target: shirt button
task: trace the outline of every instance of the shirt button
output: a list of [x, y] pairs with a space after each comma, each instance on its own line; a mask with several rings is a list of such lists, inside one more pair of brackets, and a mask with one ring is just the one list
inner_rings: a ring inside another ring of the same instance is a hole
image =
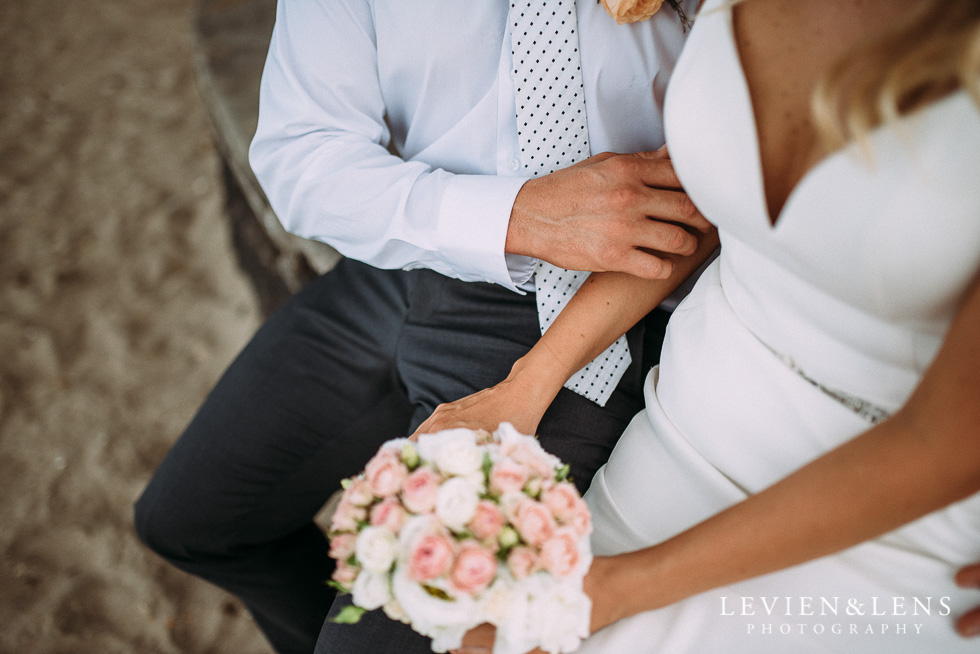
[[516, 159], [512, 159], [510, 163], [510, 167], [512, 171], [516, 171], [520, 168], [521, 164], [519, 160], [515, 158]]

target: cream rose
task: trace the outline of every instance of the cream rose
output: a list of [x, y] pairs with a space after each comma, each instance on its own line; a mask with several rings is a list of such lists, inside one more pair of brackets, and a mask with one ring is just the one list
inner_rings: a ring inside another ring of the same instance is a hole
[[611, 17], [615, 19], [618, 24], [632, 23], [646, 20], [652, 17], [662, 6], [664, 0], [602, 0], [602, 4]]

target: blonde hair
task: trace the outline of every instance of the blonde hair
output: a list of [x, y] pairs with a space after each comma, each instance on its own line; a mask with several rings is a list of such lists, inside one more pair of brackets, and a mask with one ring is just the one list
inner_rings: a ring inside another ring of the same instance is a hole
[[958, 89], [966, 89], [980, 107], [980, 3], [976, 0], [924, 0], [895, 28], [876, 40], [860, 45], [829, 71], [817, 88], [813, 100], [813, 115], [819, 133], [829, 150], [838, 149], [851, 140], [859, 140], [876, 126], [911, 112]]

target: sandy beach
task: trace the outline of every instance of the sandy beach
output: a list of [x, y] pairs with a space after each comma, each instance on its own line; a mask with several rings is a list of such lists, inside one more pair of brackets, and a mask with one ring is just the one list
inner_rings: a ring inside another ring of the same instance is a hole
[[0, 511], [0, 653], [60, 653], [257, 653], [270, 651], [245, 610], [230, 596], [171, 568], [138, 543], [132, 528], [132, 503], [222, 370], [259, 324], [258, 306], [231, 250], [217, 159], [191, 67], [191, 0], [96, 0], [91, 2], [12, 0], [0, 4]]

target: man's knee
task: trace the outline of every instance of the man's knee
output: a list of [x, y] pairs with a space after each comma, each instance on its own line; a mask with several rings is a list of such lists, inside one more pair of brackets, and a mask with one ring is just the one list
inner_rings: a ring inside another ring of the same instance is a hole
[[206, 519], [192, 506], [193, 502], [179, 501], [162, 491], [152, 481], [134, 505], [134, 525], [137, 536], [148, 548], [174, 564], [187, 563], [219, 553], [227, 547], [217, 538], [220, 532], [218, 522]]
[[154, 552], [167, 559], [186, 557], [186, 549], [180, 545], [180, 529], [176, 529], [172, 521], [162, 519], [156, 508], [156, 499], [150, 488], [146, 488], [134, 505], [134, 523], [135, 531], [139, 539]]

